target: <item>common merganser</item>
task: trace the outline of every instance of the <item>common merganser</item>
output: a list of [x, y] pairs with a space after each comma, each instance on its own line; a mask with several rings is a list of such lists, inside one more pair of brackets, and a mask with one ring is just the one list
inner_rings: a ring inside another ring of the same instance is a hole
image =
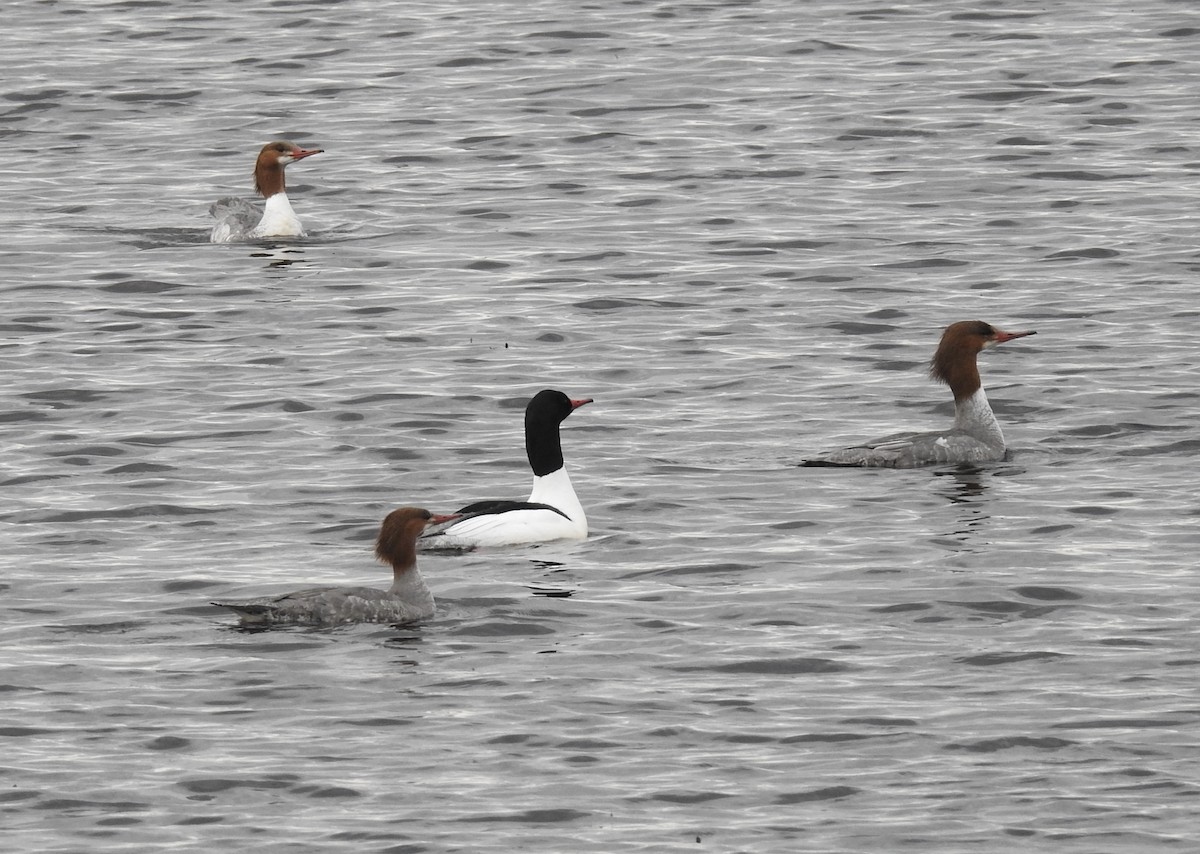
[[444, 523], [456, 519], [456, 515], [434, 515], [423, 508], [406, 507], [391, 511], [383, 522], [376, 543], [375, 554], [379, 561], [392, 566], [394, 575], [391, 587], [386, 590], [364, 587], [324, 587], [304, 589], [279, 596], [254, 599], [243, 602], [211, 602], [237, 613], [243, 625], [286, 624], [312, 624], [329, 625], [354, 622], [407, 623], [427, 618], [434, 613], [434, 599], [416, 566], [416, 539], [427, 525]]
[[910, 468], [928, 465], [975, 463], [1003, 460], [1007, 452], [1004, 437], [983, 389], [977, 365], [977, 354], [982, 350], [1007, 341], [1037, 334], [1033, 331], [1008, 332], [997, 329], [984, 321], [957, 321], [946, 328], [930, 365], [929, 374], [933, 379], [947, 384], [953, 392], [955, 401], [955, 421], [950, 429], [938, 432], [897, 434], [862, 445], [839, 450], [803, 461], [803, 466], [844, 466]]
[[543, 389], [531, 399], [525, 410], [525, 442], [528, 461], [534, 475], [532, 491], [526, 501], [489, 500], [474, 502], [457, 511], [462, 518], [444, 527], [431, 528], [423, 534], [419, 542], [420, 548], [465, 550], [481, 546], [502, 546], [567, 539], [585, 539], [588, 532], [586, 516], [573, 488], [563, 461], [560, 437], [560, 425], [575, 409], [592, 402], [592, 398], [572, 399], [560, 391]]
[[264, 146], [258, 155], [254, 172], [256, 192], [267, 200], [261, 213], [253, 203], [238, 197], [221, 198], [210, 207], [210, 213], [219, 220], [210, 233], [210, 243], [238, 242], [273, 237], [303, 237], [305, 232], [289, 201], [285, 191], [285, 168], [288, 164], [316, 154], [322, 153], [323, 149], [305, 149], [287, 141], [274, 141]]

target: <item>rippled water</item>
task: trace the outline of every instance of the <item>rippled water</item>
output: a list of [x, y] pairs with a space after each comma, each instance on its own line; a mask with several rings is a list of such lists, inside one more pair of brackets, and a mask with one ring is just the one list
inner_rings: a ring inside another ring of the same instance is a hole
[[[6, 13], [0, 100], [2, 269], [3, 607], [0, 827], [12, 851], [731, 851], [736, 852], [1191, 851], [1197, 847], [1197, 432], [1195, 99], [1200, 18], [1188, 3], [661, 3], [65, 2], [18, 5]], [[422, 559], [440, 614], [424, 626], [240, 632], [208, 600], [323, 583], [385, 583], [369, 552], [377, 521], [401, 503], [445, 511], [475, 498], [525, 496], [520, 409], [543, 386], [597, 399], [565, 423], [564, 451], [594, 530], [589, 541]], [[805, 453], [950, 418], [948, 395], [922, 375], [941, 326], [970, 317], [1040, 334], [984, 354], [981, 370], [1015, 456], [981, 472], [795, 469]], [[289, 194], [311, 237], [289, 245], [209, 246], [207, 204], [248, 188], [254, 151], [277, 136], [327, 150], [291, 168]]]

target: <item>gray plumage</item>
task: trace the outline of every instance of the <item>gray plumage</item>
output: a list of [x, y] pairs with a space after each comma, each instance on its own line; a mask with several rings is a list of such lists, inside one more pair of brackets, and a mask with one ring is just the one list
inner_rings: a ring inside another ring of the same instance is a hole
[[377, 559], [393, 566], [393, 584], [385, 590], [368, 587], [313, 587], [277, 596], [263, 597], [237, 602], [212, 602], [236, 613], [244, 625], [297, 624], [328, 625], [359, 622], [371, 622], [397, 624], [425, 619], [433, 615], [435, 607], [434, 599], [417, 568], [415, 542], [426, 525], [449, 521], [457, 516], [435, 516], [424, 509], [408, 507], [392, 511], [382, 523], [375, 550]]

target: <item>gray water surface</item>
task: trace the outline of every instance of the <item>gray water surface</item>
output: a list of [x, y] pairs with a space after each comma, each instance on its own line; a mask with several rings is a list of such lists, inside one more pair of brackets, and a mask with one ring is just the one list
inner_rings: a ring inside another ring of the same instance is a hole
[[[1199, 849], [1196, 421], [1200, 381], [1196, 296], [1200, 14], [1187, 3], [646, 2], [64, 2], [14, 5], [1, 32], [1, 471], [0, 831], [11, 851], [564, 852], [1189, 852]], [[527, 495], [520, 410], [543, 387], [597, 399], [564, 424], [564, 453], [593, 528], [588, 541], [422, 558], [440, 613], [422, 626], [240, 631], [209, 600], [327, 584], [387, 584], [369, 552], [378, 521], [403, 503], [445, 512], [477, 498]], [[807, 453], [951, 418], [949, 394], [923, 375], [942, 326], [973, 317], [1039, 334], [984, 353], [980, 369], [1014, 456], [985, 470], [846, 471], [795, 468]], [[289, 170], [289, 196], [311, 235], [292, 243], [209, 246], [207, 205], [249, 187], [257, 147], [280, 136], [326, 150]]]

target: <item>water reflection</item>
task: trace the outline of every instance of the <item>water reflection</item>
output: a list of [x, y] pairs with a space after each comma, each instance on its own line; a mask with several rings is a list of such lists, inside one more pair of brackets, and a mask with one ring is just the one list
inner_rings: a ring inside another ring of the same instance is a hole
[[[251, 258], [260, 259], [267, 259], [266, 268], [271, 269], [288, 268], [305, 262], [304, 249], [294, 244], [280, 243], [279, 244], [263, 245], [258, 246], [250, 255]], [[306, 267], [311, 265], [305, 264]]]
[[953, 528], [942, 536], [957, 548], [962, 544], [976, 545], [975, 541], [991, 517], [987, 511], [990, 472], [979, 467], [963, 467], [935, 473], [936, 492], [946, 498], [953, 511]]

